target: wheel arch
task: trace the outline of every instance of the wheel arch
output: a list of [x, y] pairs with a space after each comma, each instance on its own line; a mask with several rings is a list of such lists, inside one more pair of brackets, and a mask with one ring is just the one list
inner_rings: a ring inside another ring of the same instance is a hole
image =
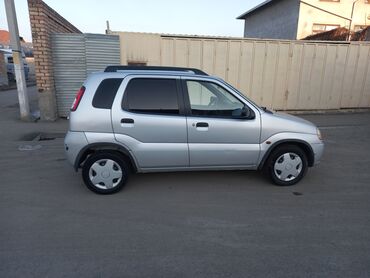
[[134, 172], [137, 172], [138, 168], [135, 160], [133, 156], [130, 152], [129, 150], [122, 146], [114, 143], [93, 143], [86, 146], [82, 149], [80, 151], [77, 156], [75, 161], [74, 166], [75, 171], [78, 171], [78, 168], [80, 168], [82, 163], [85, 161], [90, 154], [95, 153], [101, 151], [106, 151], [111, 152], [120, 153], [129, 164]]
[[283, 145], [294, 145], [299, 147], [304, 151], [307, 156], [308, 164], [309, 167], [312, 167], [314, 164], [314, 152], [310, 144], [303, 140], [297, 139], [286, 139], [275, 142], [267, 151], [266, 151], [258, 167], [259, 170], [263, 168], [265, 164], [265, 163], [272, 152], [277, 148]]

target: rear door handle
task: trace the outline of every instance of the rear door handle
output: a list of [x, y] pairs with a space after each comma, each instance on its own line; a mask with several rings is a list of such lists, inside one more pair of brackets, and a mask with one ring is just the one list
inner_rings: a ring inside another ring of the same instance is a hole
[[208, 123], [204, 122], [198, 122], [197, 124], [196, 122], [196, 127], [209, 127]]
[[123, 118], [122, 120], [121, 118], [121, 123], [124, 124], [134, 124], [134, 120], [130, 118]]

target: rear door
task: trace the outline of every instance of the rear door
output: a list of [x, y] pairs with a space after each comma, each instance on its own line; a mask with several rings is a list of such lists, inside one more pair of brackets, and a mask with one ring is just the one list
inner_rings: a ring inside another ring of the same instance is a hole
[[[183, 78], [182, 84], [185, 98], [185, 105], [187, 112], [187, 121], [190, 167], [236, 167], [249, 167], [253, 168], [257, 163], [259, 155], [260, 149], [259, 141], [260, 137], [260, 115], [257, 109], [245, 103], [241, 98], [232, 93], [219, 82], [190, 78]], [[254, 112], [256, 118], [250, 119], [241, 119], [235, 117], [235, 113], [243, 109], [245, 105]]]
[[167, 76], [131, 75], [126, 77], [123, 81], [113, 105], [112, 114], [112, 123], [116, 139], [118, 141], [132, 152], [142, 170], [177, 168], [187, 167], [189, 164], [187, 140], [186, 118], [184, 114], [183, 99], [180, 92], [181, 86], [179, 77], [173, 76]]

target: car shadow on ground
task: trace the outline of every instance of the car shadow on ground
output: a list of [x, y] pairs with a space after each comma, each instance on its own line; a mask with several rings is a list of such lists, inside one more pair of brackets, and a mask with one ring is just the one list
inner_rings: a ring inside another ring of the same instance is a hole
[[173, 172], [149, 173], [142, 173], [132, 174], [128, 182], [123, 190], [128, 192], [135, 190], [146, 190], [146, 188], [156, 188], [156, 190], [164, 190], [168, 189], [172, 190], [191, 191], [195, 189], [198, 191], [203, 191], [216, 190], [227, 191], [234, 190], [241, 187], [254, 187], [259, 186], [268, 187], [273, 186], [265, 176], [259, 171], [249, 171], [242, 170], [238, 171], [205, 171]]

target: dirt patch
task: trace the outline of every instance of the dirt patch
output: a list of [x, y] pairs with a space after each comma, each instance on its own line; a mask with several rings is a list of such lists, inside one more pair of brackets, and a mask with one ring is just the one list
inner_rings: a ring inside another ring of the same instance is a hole
[[20, 141], [45, 141], [54, 140], [58, 138], [64, 138], [66, 134], [62, 133], [53, 133], [35, 132], [31, 132], [33, 133], [23, 134], [19, 140]]

